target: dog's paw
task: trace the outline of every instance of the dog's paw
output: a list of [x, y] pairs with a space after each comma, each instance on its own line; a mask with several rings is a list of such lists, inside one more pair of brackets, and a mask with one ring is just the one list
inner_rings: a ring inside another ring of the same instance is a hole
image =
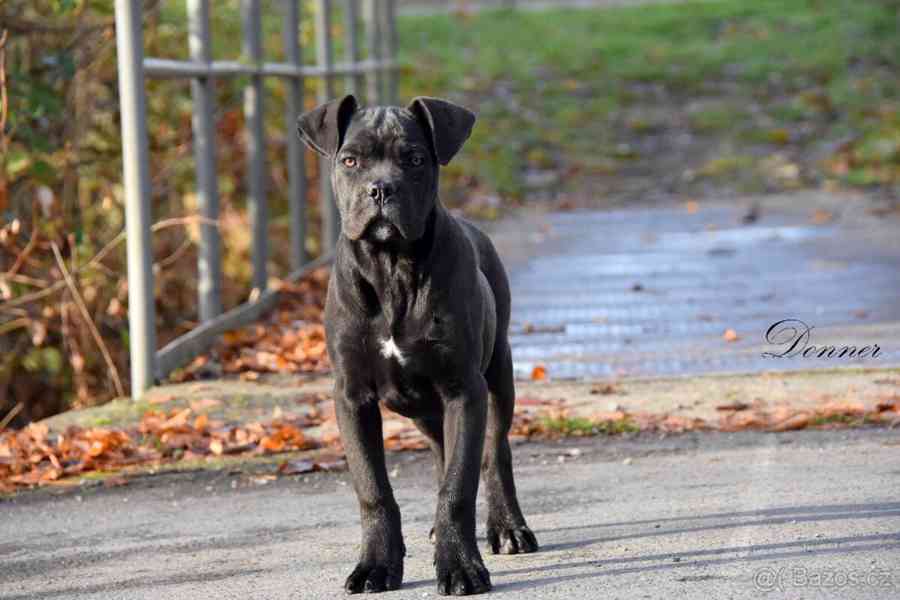
[[381, 592], [398, 589], [402, 586], [403, 569], [402, 562], [398, 565], [391, 565], [359, 563], [347, 579], [343, 587], [348, 594]]
[[495, 526], [489, 524], [487, 528], [487, 539], [493, 554], [505, 554], [510, 555], [524, 553], [532, 553], [537, 551], [539, 546], [535, 536], [527, 525], [517, 526]]
[[448, 543], [438, 542], [435, 552], [435, 564], [437, 580], [437, 592], [442, 595], [464, 595], [484, 593], [491, 589], [490, 577], [475, 544], [455, 543]]

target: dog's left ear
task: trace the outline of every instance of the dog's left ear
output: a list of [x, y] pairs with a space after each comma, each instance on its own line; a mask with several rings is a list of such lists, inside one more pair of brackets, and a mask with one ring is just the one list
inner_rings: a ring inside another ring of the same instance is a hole
[[470, 135], [476, 119], [475, 114], [463, 107], [448, 101], [429, 97], [415, 97], [407, 108], [416, 115], [429, 131], [435, 155], [440, 165], [447, 165], [461, 148]]
[[298, 131], [301, 138], [311, 149], [327, 157], [333, 157], [341, 145], [343, 136], [357, 107], [357, 101], [353, 95], [347, 95], [342, 98], [323, 104], [301, 115], [297, 120]]

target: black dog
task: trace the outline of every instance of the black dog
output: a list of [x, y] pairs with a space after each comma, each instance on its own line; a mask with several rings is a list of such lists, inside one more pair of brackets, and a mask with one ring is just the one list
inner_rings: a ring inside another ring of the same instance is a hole
[[404, 554], [400, 514], [386, 472], [379, 403], [413, 420], [431, 444], [438, 474], [439, 493], [433, 532], [438, 593], [460, 595], [488, 591], [491, 583], [475, 540], [475, 504], [481, 467], [488, 493], [487, 537], [492, 551], [508, 554], [534, 552], [538, 545], [517, 504], [508, 437], [514, 406], [514, 383], [508, 335], [511, 296], [505, 271], [491, 241], [472, 225], [450, 215], [437, 197], [439, 165], [447, 165], [469, 136], [476, 117], [467, 109], [443, 100], [419, 97], [406, 108], [392, 107], [360, 108], [352, 95], [302, 114], [297, 127], [308, 146], [331, 160], [333, 187], [342, 222], [325, 310], [328, 351], [335, 370], [335, 403], [338, 422], [361, 512], [362, 546], [360, 561], [346, 581], [345, 588], [350, 593], [394, 590], [402, 584]]

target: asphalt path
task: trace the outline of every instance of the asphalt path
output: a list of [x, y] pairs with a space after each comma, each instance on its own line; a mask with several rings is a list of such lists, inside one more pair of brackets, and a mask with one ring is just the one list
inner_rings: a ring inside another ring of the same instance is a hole
[[[687, 434], [666, 437], [598, 438], [516, 446], [514, 450], [522, 506], [543, 547], [537, 555], [484, 557], [495, 587], [490, 597], [586, 600], [625, 598], [835, 598], [896, 599], [900, 590], [900, 430], [868, 429], [785, 433]], [[341, 584], [354, 564], [360, 535], [356, 504], [346, 473], [327, 473], [271, 479], [264, 471], [202, 471], [141, 477], [124, 486], [31, 492], [0, 503], [0, 599], [223, 599], [330, 599], [342, 597]], [[434, 510], [433, 470], [425, 452], [390, 455], [390, 471], [401, 509], [407, 550], [404, 587], [383, 597], [395, 600], [437, 597], [428, 534]]]

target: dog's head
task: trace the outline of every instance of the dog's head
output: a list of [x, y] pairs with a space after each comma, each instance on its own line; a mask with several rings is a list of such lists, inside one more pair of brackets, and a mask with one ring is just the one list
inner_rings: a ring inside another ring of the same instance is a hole
[[351, 241], [363, 238], [377, 242], [414, 241], [422, 236], [437, 197], [439, 165], [447, 165], [470, 135], [476, 116], [465, 108], [444, 100], [424, 97], [415, 98], [406, 108], [394, 107], [360, 108], [352, 94], [320, 106], [300, 116], [298, 126], [300, 136], [309, 147], [329, 159], [332, 167], [332, 183], [344, 233]]

